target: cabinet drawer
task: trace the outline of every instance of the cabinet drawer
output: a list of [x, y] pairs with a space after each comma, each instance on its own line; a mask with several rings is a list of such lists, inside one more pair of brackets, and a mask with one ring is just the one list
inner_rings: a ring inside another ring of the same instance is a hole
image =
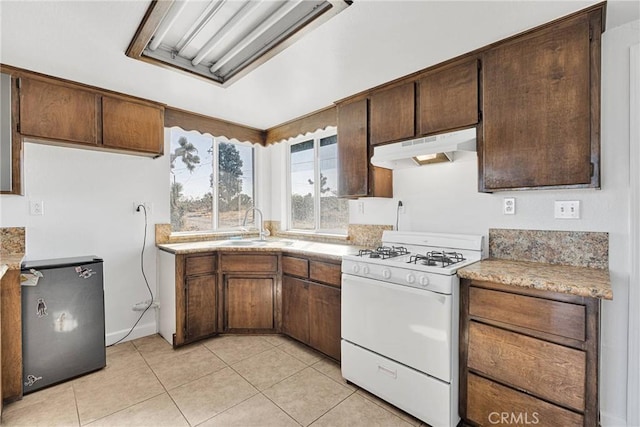
[[472, 321], [469, 323], [468, 348], [468, 367], [498, 380], [546, 399], [582, 411], [585, 406], [584, 386], [585, 382], [586, 356], [584, 352]]
[[583, 416], [504, 386], [498, 384], [477, 375], [469, 374], [467, 382], [467, 419], [482, 425], [510, 425], [571, 426], [584, 426]]
[[185, 263], [185, 272], [187, 276], [194, 275], [211, 273], [215, 272], [216, 266], [216, 260], [214, 254], [208, 254], [210, 255], [194, 256], [190, 256], [186, 258]]
[[222, 272], [241, 272], [262, 273], [267, 272], [272, 273], [276, 273], [278, 269], [277, 255], [240, 254], [222, 254], [220, 260]]
[[287, 256], [282, 256], [282, 270], [284, 274], [306, 278], [309, 276], [309, 261], [305, 259]]
[[341, 264], [333, 264], [316, 261], [310, 261], [309, 268], [309, 276], [312, 280], [339, 287], [341, 286]]
[[471, 287], [469, 299], [469, 314], [473, 316], [498, 321], [525, 328], [584, 341], [586, 337], [586, 310], [585, 306], [539, 298], [526, 296], [479, 288]]

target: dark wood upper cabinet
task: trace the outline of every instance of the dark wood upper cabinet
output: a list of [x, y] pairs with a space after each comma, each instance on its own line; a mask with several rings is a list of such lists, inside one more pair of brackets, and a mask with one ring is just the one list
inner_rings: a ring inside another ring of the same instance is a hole
[[105, 90], [11, 67], [3, 66], [17, 79], [18, 95], [14, 116], [17, 121], [17, 138], [27, 137], [39, 142], [83, 148], [100, 149], [156, 157], [162, 155], [164, 150], [164, 105]]
[[370, 97], [370, 145], [376, 145], [391, 142], [413, 137], [415, 134], [415, 87], [413, 82], [409, 82], [389, 89], [373, 93]]
[[97, 145], [99, 141], [100, 109], [100, 96], [93, 92], [65, 85], [55, 84], [34, 79], [22, 78], [20, 82], [20, 116], [19, 127], [21, 135], [30, 137], [51, 139], [83, 144]]
[[392, 197], [392, 174], [390, 170], [372, 166], [369, 161], [370, 157], [370, 147], [368, 141], [368, 126], [367, 99], [361, 99], [356, 101], [338, 104], [338, 174], [339, 178], [338, 189], [338, 197], [365, 197], [369, 196], [382, 197]]
[[476, 58], [455, 65], [442, 67], [435, 71], [428, 73], [419, 79], [416, 84], [417, 110], [416, 115], [418, 135], [434, 134], [445, 131], [472, 126], [478, 123], [479, 119], [478, 96], [479, 92], [478, 81], [479, 62]]
[[103, 127], [103, 146], [110, 148], [152, 153], [159, 155], [163, 154], [164, 139], [163, 108], [156, 105], [141, 103], [113, 97], [103, 96], [102, 101]]
[[600, 39], [602, 28], [602, 9], [598, 9], [524, 35], [486, 51], [482, 56], [483, 104], [483, 125], [484, 131], [480, 164], [479, 191], [558, 187], [599, 187], [600, 127]]

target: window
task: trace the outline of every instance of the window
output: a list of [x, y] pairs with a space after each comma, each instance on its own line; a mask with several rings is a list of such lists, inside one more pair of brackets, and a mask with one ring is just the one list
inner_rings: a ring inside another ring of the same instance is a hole
[[288, 152], [289, 164], [289, 229], [294, 230], [342, 234], [346, 234], [348, 222], [348, 201], [337, 197], [338, 174], [337, 169], [337, 139], [335, 128], [331, 130], [318, 132], [313, 136], [297, 140], [290, 144]]
[[197, 232], [233, 229], [241, 225], [246, 210], [254, 204], [254, 148], [249, 144], [232, 143], [224, 138], [201, 134], [195, 131], [189, 132], [176, 128], [171, 128], [170, 161], [171, 181], [170, 185], [171, 223], [173, 232]]

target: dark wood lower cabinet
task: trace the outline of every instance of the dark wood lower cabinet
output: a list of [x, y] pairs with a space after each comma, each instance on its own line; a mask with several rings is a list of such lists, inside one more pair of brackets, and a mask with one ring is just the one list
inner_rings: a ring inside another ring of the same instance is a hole
[[275, 277], [246, 277], [226, 276], [224, 294], [225, 300], [225, 332], [239, 331], [266, 332], [272, 332], [275, 328], [274, 316], [275, 306]]
[[177, 347], [222, 333], [283, 333], [335, 359], [340, 361], [341, 319], [341, 262], [320, 256], [301, 257], [264, 252], [249, 252], [222, 251], [196, 254], [180, 254], [175, 256], [175, 332], [172, 343]]
[[282, 287], [282, 332], [302, 342], [309, 343], [309, 282], [288, 276], [283, 276]]
[[217, 301], [216, 294], [216, 275], [203, 275], [205, 276], [188, 277], [185, 282], [185, 338], [190, 341], [216, 334]]
[[598, 404], [598, 369], [599, 315], [600, 303], [598, 299], [463, 279], [461, 285], [460, 354], [460, 415], [464, 423], [485, 426], [496, 425], [597, 426], [599, 421]]
[[283, 260], [282, 303], [282, 332], [337, 360], [341, 358], [340, 350], [341, 330], [341, 264], [316, 258], [311, 259], [284, 255]]
[[0, 401], [11, 402], [22, 398], [23, 391], [22, 378], [23, 374], [22, 367], [22, 344], [21, 315], [22, 311], [21, 298], [20, 269], [13, 269], [7, 271], [0, 281], [0, 312], [1, 332], [0, 349], [1, 357], [0, 390], [1, 396]]
[[337, 360], [341, 360], [341, 289], [318, 284], [309, 284], [309, 345], [318, 350]]

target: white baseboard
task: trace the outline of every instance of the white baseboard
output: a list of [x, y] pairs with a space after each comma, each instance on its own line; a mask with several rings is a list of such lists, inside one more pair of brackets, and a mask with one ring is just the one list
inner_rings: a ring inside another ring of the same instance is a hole
[[622, 419], [608, 414], [601, 411], [600, 416], [600, 425], [603, 427], [635, 427], [633, 426], [628, 426], [625, 419]]
[[[156, 322], [154, 321], [144, 324], [140, 324], [121, 342], [124, 342], [143, 337], [151, 335], [157, 333], [157, 329]], [[130, 329], [124, 329], [124, 330], [113, 332], [106, 335], [106, 344], [107, 346], [112, 344], [123, 337], [128, 333]]]

